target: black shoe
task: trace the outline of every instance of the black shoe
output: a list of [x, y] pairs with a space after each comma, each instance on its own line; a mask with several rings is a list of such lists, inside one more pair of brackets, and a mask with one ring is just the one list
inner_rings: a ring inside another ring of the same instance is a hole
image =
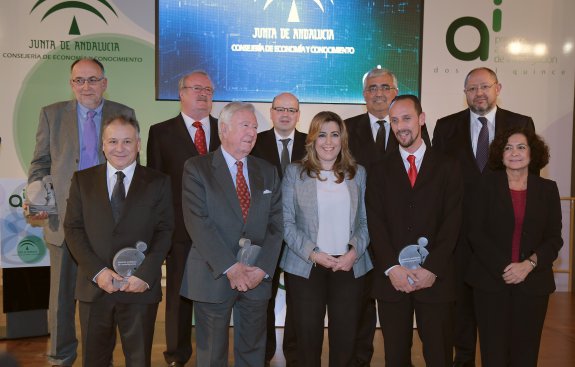
[[185, 365], [184, 363], [176, 362], [172, 362], [168, 364], [168, 367], [184, 367]]

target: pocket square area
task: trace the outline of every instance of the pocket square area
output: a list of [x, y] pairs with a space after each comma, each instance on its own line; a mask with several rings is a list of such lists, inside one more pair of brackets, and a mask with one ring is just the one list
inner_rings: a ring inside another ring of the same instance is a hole
[[267, 189], [263, 191], [264, 196], [266, 194], [270, 194], [273, 192], [271, 190], [267, 190]]

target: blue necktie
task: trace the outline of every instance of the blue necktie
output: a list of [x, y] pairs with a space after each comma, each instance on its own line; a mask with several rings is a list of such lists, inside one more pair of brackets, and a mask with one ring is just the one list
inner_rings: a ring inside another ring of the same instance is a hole
[[96, 129], [96, 125], [94, 119], [95, 114], [96, 116], [96, 111], [88, 111], [86, 120], [83, 125], [83, 133], [82, 137], [83, 143], [83, 147], [81, 147], [80, 157], [80, 161], [79, 170], [84, 169], [92, 167], [99, 163], [98, 152], [98, 141]]

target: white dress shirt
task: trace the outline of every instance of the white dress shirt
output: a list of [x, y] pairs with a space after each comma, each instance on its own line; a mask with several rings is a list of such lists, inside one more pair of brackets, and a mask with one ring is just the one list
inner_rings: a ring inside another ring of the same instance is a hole
[[[197, 128], [192, 125], [196, 120], [186, 115], [185, 113], [181, 112], [183, 118], [186, 125], [188, 131], [195, 145], [195, 135]], [[210, 122], [209, 115], [198, 121], [202, 123], [202, 127], [205, 133], [206, 143], [206, 147], [209, 152], [210, 144]]]
[[[477, 118], [482, 116], [476, 114], [470, 110], [470, 127], [471, 139], [472, 147], [474, 155], [476, 155], [477, 143], [480, 131], [482, 127], [482, 123]], [[493, 141], [495, 134], [495, 117], [497, 106], [490, 111], [490, 112], [483, 116], [487, 119], [487, 123], [489, 134], [489, 144]]]

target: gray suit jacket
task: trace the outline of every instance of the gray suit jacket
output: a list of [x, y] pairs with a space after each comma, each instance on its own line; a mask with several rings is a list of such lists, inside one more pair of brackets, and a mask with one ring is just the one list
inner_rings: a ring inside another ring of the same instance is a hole
[[[287, 245], [282, 255], [280, 266], [285, 272], [308, 278], [313, 264], [309, 259], [310, 254], [316, 246], [319, 225], [317, 195], [316, 178], [311, 178], [306, 174], [300, 175], [302, 167], [299, 163], [288, 165], [285, 171], [282, 186], [284, 226], [284, 239]], [[364, 198], [366, 183], [366, 172], [362, 166], [358, 166], [358, 170], [354, 178], [345, 180], [350, 194], [351, 205], [350, 216], [350, 226], [351, 230], [349, 243], [355, 247], [358, 257], [353, 267], [354, 274], [356, 278], [363, 275], [373, 268], [371, 260], [366, 251], [369, 241], [366, 212]]]
[[[65, 217], [66, 207], [72, 175], [77, 170], [80, 158], [79, 135], [77, 121], [77, 100], [71, 100], [53, 104], [42, 108], [39, 119], [39, 124], [36, 136], [36, 146], [29, 170], [28, 183], [42, 179], [45, 175], [51, 175], [52, 177], [58, 211], [58, 215], [50, 215], [47, 225], [44, 229], [45, 238], [47, 242], [58, 246], [62, 245], [64, 241], [64, 231], [62, 225]], [[135, 116], [134, 110], [124, 105], [114, 102], [105, 100], [102, 111], [102, 122], [111, 117], [120, 113], [130, 116]], [[100, 143], [100, 163], [105, 162]]]
[[247, 219], [244, 224], [236, 191], [231, 174], [220, 147], [215, 151], [203, 156], [192, 157], [185, 163], [182, 184], [183, 215], [186, 228], [192, 239], [192, 244], [187, 261], [180, 294], [187, 298], [202, 302], [221, 303], [235, 296], [237, 291], [230, 287], [230, 283], [224, 272], [237, 262], [236, 256], [240, 248], [238, 243], [240, 238], [250, 238], [252, 243], [262, 247], [255, 265], [271, 276], [255, 288], [245, 293], [246, 297], [255, 300], [263, 300], [271, 298], [271, 280], [277, 264], [283, 236], [282, 208], [280, 180], [274, 166], [264, 160], [251, 156], [247, 158], [251, 203]]

